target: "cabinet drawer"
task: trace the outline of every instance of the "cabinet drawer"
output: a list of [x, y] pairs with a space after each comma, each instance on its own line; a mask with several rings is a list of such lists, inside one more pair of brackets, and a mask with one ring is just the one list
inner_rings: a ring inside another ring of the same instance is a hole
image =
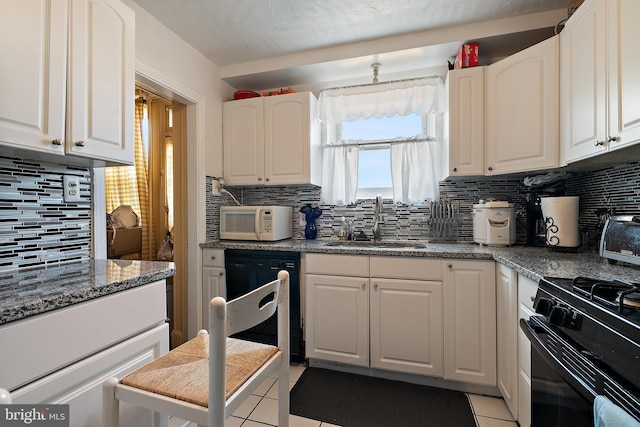
[[306, 273], [330, 275], [349, 276], [369, 277], [369, 257], [365, 255], [346, 255], [318, 254], [307, 254], [305, 263]]
[[533, 301], [538, 288], [538, 283], [522, 275], [518, 275], [518, 296], [520, 304], [533, 312]]
[[25, 319], [10, 323], [0, 328], [0, 341], [3, 346], [3, 362], [0, 366], [0, 384], [9, 391], [33, 381], [41, 377], [153, 327], [162, 324], [166, 318], [166, 286], [164, 280], [142, 286]]
[[410, 257], [382, 257], [372, 256], [370, 260], [370, 276], [374, 277], [404, 279], [427, 280], [441, 281], [443, 276], [442, 271], [442, 262], [438, 259], [433, 259]]
[[218, 249], [204, 248], [202, 253], [203, 259], [203, 267], [218, 267], [223, 268], [225, 267], [224, 260], [224, 249]]

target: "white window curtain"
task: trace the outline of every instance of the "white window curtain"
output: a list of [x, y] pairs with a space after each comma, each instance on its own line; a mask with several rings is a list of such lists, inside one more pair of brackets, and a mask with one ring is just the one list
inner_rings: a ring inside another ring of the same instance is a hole
[[[318, 116], [325, 126], [325, 139], [323, 149], [323, 181], [321, 195], [322, 203], [340, 205], [354, 203], [356, 199], [358, 163], [358, 141], [341, 141], [332, 130], [337, 128], [340, 123], [361, 118], [402, 116], [412, 113], [423, 115], [434, 114], [442, 116], [446, 103], [444, 86], [440, 76], [324, 90], [320, 94], [318, 101]], [[394, 202], [412, 204], [437, 199], [440, 162], [438, 146], [440, 142], [426, 138], [420, 142], [393, 142], [392, 147], [392, 158], [391, 165], [393, 185]]]
[[421, 142], [408, 142], [391, 145], [391, 171], [393, 187], [393, 199], [395, 203], [419, 204], [429, 200], [437, 200], [439, 196], [438, 180], [440, 176], [441, 163], [436, 159], [440, 159], [440, 140], [429, 140]]
[[391, 82], [323, 90], [318, 98], [318, 114], [321, 122], [337, 124], [343, 121], [351, 121], [359, 118], [384, 117], [391, 117], [397, 114], [404, 116], [410, 113], [423, 114], [443, 112], [445, 107], [445, 94], [443, 82], [440, 77], [429, 77], [418, 79], [411, 79]]
[[[323, 163], [322, 188], [322, 194], [321, 198], [323, 203], [337, 205], [347, 205], [355, 202], [356, 198], [358, 175], [358, 145], [340, 144], [335, 145], [327, 145], [324, 152]], [[325, 189], [330, 191], [328, 194]]]

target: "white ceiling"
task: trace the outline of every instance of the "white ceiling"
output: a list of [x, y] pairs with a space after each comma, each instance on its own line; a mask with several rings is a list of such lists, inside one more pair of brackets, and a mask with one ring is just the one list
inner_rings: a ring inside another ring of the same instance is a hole
[[[565, 17], [569, 0], [264, 0], [132, 0], [220, 67], [221, 77], [235, 88], [258, 90], [322, 80], [329, 81], [371, 74], [370, 63], [382, 62], [381, 73], [411, 68], [427, 68], [437, 64], [441, 65], [454, 55], [461, 42], [472, 39], [481, 41], [481, 55], [505, 55], [553, 35], [551, 28]], [[516, 36], [504, 37], [512, 33], [520, 33]]]

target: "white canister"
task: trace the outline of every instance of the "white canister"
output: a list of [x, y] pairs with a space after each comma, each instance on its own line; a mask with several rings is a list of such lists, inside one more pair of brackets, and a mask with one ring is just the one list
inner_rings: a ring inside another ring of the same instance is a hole
[[541, 208], [546, 227], [546, 244], [550, 247], [576, 248], [580, 246], [580, 240], [578, 224], [579, 222], [579, 196], [567, 196], [565, 197], [541, 197]]

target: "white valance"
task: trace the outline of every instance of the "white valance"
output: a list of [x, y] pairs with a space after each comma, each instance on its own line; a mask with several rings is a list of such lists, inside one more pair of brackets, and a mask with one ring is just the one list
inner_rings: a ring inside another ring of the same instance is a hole
[[343, 121], [351, 121], [359, 118], [384, 117], [392, 117], [397, 114], [403, 116], [411, 113], [426, 114], [443, 112], [445, 108], [445, 91], [441, 77], [431, 77], [349, 87], [323, 90], [320, 94], [318, 101], [318, 116], [321, 121], [327, 123], [339, 123]]

